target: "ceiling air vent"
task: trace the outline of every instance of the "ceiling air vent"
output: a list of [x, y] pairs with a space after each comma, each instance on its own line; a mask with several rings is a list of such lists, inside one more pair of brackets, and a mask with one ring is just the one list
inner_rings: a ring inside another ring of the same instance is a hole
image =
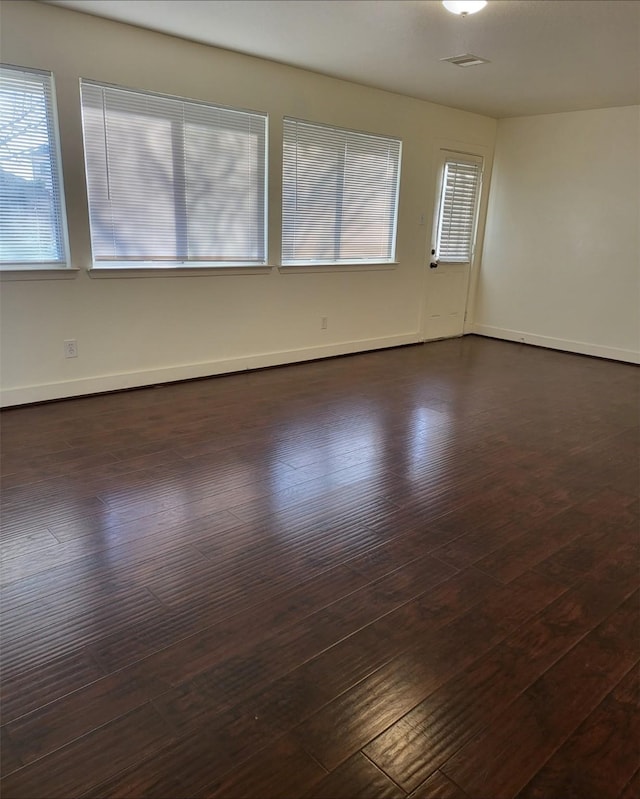
[[469, 53], [440, 59], [442, 61], [449, 62], [461, 67], [469, 67], [487, 63], [490, 63], [489, 60]]

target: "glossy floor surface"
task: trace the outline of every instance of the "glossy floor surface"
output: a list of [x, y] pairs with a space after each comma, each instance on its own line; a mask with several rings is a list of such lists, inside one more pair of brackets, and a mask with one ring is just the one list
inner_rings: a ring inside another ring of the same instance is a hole
[[3, 412], [2, 793], [5, 799], [70, 797], [379, 798], [446, 799], [629, 799], [640, 796], [638, 482], [638, 369], [632, 366], [473, 337], [463, 339]]

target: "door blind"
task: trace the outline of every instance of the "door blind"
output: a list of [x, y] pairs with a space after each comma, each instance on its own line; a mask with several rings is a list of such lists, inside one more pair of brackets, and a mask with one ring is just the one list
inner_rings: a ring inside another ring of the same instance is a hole
[[475, 229], [476, 207], [482, 171], [482, 162], [451, 157], [445, 161], [438, 220], [438, 232], [436, 248], [438, 260], [451, 263], [471, 261]]

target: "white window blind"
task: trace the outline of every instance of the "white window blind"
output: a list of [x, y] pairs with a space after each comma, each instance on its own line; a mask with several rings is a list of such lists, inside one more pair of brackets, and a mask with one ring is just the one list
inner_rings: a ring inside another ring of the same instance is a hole
[[283, 133], [283, 204], [282, 263], [286, 265], [336, 263], [385, 263], [394, 261], [401, 154], [401, 144], [399, 140], [345, 130], [292, 119], [285, 119]]
[[471, 260], [476, 218], [476, 207], [482, 171], [482, 161], [453, 157], [449, 157], [445, 162], [438, 220], [437, 257], [441, 261], [453, 263], [458, 262], [467, 262]]
[[0, 263], [6, 268], [67, 267], [66, 230], [55, 112], [53, 78], [50, 73], [2, 65], [0, 69]]
[[266, 115], [81, 81], [83, 123], [93, 258], [95, 266], [131, 265], [146, 266], [211, 265], [215, 266], [264, 264], [266, 257]]

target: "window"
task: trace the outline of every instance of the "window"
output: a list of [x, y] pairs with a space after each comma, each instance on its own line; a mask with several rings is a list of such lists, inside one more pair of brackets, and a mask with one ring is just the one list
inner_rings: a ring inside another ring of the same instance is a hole
[[400, 169], [401, 144], [399, 140], [345, 130], [292, 119], [284, 119], [282, 264], [286, 265], [311, 264], [387, 263], [394, 261]]
[[53, 77], [51, 73], [3, 65], [0, 68], [0, 264], [5, 268], [58, 268], [67, 266], [66, 230], [55, 110]]
[[465, 263], [471, 261], [474, 241], [477, 203], [482, 174], [482, 159], [471, 156], [456, 156], [452, 154], [445, 158], [438, 219], [438, 226], [436, 248], [436, 257], [443, 262], [454, 263]]
[[266, 115], [229, 109], [203, 103], [102, 85], [83, 80], [81, 86], [86, 168], [94, 266], [133, 266], [148, 267], [260, 265], [266, 262]]

